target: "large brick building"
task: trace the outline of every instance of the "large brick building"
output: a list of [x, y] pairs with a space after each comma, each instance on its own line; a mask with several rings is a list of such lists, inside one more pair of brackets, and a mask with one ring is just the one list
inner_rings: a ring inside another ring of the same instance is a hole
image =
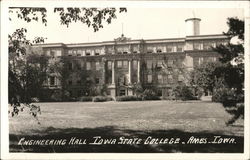
[[[111, 96], [130, 95], [134, 94], [131, 88], [131, 84], [140, 83], [146, 86], [152, 86], [157, 88], [159, 96], [168, 97], [173, 87], [183, 82], [185, 82], [188, 71], [205, 62], [213, 61], [217, 61], [219, 55], [210, 48], [228, 42], [227, 36], [221, 35], [199, 35], [199, 27], [200, 19], [196, 18], [191, 18], [186, 20], [186, 37], [181, 38], [159, 39], [147, 39], [149, 40], [139, 39], [133, 40], [122, 35], [112, 41], [107, 41], [92, 43], [82, 43], [72, 44], [54, 43], [39, 45], [43, 48], [44, 53], [57, 59], [62, 56], [66, 58], [68, 62], [69, 75], [66, 81], [66, 84], [70, 94], [73, 97], [77, 97], [90, 94], [83, 90], [85, 83], [83, 84], [82, 76], [79, 76], [79, 73], [84, 72], [85, 80], [89, 81], [96, 86], [97, 94], [101, 94], [100, 92], [104, 89], [106, 94]], [[46, 85], [49, 89], [59, 89], [63, 87], [57, 74], [51, 74]]]

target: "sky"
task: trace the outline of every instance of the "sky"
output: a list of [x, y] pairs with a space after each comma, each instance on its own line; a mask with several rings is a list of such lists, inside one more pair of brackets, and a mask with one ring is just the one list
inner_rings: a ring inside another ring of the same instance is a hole
[[81, 23], [71, 23], [68, 28], [60, 24], [58, 15], [53, 12], [53, 8], [47, 8], [48, 12], [47, 15], [48, 25], [44, 26], [42, 23], [36, 22], [27, 23], [21, 20], [16, 18], [16, 15], [10, 15], [13, 21], [9, 21], [10, 25], [9, 33], [11, 33], [17, 28], [25, 27], [28, 31], [27, 36], [28, 39], [32, 39], [37, 36], [47, 37], [45, 43], [80, 43], [91, 42], [110, 41], [115, 39], [113, 38], [118, 38], [122, 33], [122, 23], [123, 25], [123, 32], [126, 37], [133, 39], [151, 39], [172, 38], [185, 37], [185, 19], [195, 17], [201, 19], [200, 26], [200, 35], [216, 34], [220, 34], [224, 31], [228, 31], [228, 27], [226, 23], [228, 17], [237, 17], [243, 20], [244, 16], [244, 10], [240, 8], [172, 8], [164, 7], [160, 8], [140, 7], [127, 7], [127, 12], [117, 13], [117, 19], [113, 19], [111, 24], [105, 24], [104, 27], [97, 32], [94, 32], [92, 28], [89, 28], [85, 25]]

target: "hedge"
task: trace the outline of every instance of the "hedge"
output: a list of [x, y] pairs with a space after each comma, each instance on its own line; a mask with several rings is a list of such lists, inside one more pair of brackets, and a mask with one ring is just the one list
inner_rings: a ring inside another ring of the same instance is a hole
[[88, 96], [81, 96], [83, 97], [79, 97], [78, 100], [79, 101], [81, 102], [85, 102], [92, 101], [93, 98]]
[[92, 101], [95, 102], [100, 102], [111, 101], [114, 99], [112, 97], [102, 96], [95, 96], [97, 97], [93, 97]]
[[137, 101], [141, 100], [141, 98], [136, 96], [131, 96], [133, 95], [129, 96], [118, 96], [116, 97], [116, 101]]

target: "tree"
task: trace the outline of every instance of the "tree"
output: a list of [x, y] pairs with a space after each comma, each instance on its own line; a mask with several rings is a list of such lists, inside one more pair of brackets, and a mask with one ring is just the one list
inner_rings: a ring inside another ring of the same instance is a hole
[[[228, 113], [232, 114], [234, 116], [227, 123], [227, 124], [231, 124], [235, 122], [238, 118], [243, 117], [244, 119], [244, 63], [244, 21], [237, 18], [228, 18], [227, 25], [228, 23], [229, 29], [226, 33], [224, 33], [230, 40], [229, 44], [224, 45], [220, 45], [213, 49], [221, 55], [219, 61], [224, 64], [225, 81], [225, 85], [223, 87], [227, 86], [225, 87], [231, 92], [226, 92], [226, 97], [222, 103]], [[216, 88], [220, 90], [220, 87]]]
[[219, 62], [209, 62], [207, 63], [201, 64], [201, 65], [195, 68], [194, 69], [190, 74], [190, 85], [197, 89], [195, 90], [202, 91], [210, 91], [212, 94], [215, 86], [220, 79], [222, 79], [223, 75], [223, 73], [222, 71], [224, 67], [221, 66], [223, 65]]
[[220, 55], [219, 62], [215, 62], [204, 64], [197, 68], [192, 72], [191, 84], [198, 86], [198, 88], [211, 91], [213, 94], [212, 100], [217, 102], [221, 102], [225, 108], [227, 112], [233, 115], [233, 118], [226, 123], [231, 124], [235, 122], [239, 117], [244, 117], [244, 105], [238, 105], [243, 104], [244, 100], [244, 38], [244, 21], [240, 20], [236, 18], [228, 18], [227, 23], [230, 29], [223, 35], [226, 35], [230, 41], [226, 44], [221, 44], [212, 49]]
[[195, 98], [192, 92], [192, 91], [189, 86], [188, 86], [184, 84], [176, 86], [173, 90], [173, 94], [174, 94], [176, 100], [183, 100], [181, 101], [190, 100], [194, 100]]
[[226, 76], [225, 79], [227, 83], [229, 88], [235, 88], [238, 92], [242, 92], [244, 81], [244, 21], [240, 20], [236, 18], [228, 18], [228, 22], [227, 23], [229, 27], [229, 30], [225, 33], [224, 33], [230, 40], [229, 44], [224, 45], [222, 44], [213, 49], [221, 55], [222, 56], [218, 59], [223, 65], [224, 63], [224, 71]]
[[[116, 19], [117, 9], [115, 8], [87, 8], [81, 7], [83, 8], [76, 7], [74, 8], [70, 7], [68, 8], [54, 8], [54, 13], [58, 13], [59, 15], [59, 20], [61, 23], [61, 25], [65, 25], [68, 27], [73, 22], [80, 22], [87, 25], [88, 27], [92, 27], [95, 33], [98, 29], [103, 28], [103, 23], [105, 22], [109, 25], [112, 21], [112, 19]], [[46, 27], [47, 23], [47, 12], [46, 8], [37, 8], [17, 7], [10, 7], [9, 12], [11, 14], [16, 14], [18, 18], [22, 19], [28, 23], [34, 21], [41, 21]], [[123, 12], [127, 12], [127, 8], [119, 8], [119, 13]], [[11, 17], [10, 20], [12, 20]]]

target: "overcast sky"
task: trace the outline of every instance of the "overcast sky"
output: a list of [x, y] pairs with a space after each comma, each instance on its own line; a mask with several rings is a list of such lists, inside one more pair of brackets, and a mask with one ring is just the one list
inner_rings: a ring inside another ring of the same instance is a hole
[[239, 8], [166, 8], [168, 7], [160, 8], [136, 8], [128, 7], [126, 13], [117, 13], [117, 19], [113, 20], [111, 24], [103, 26], [105, 27], [97, 32], [94, 32], [92, 28], [88, 28], [86, 25], [79, 23], [71, 23], [69, 27], [60, 25], [59, 18], [53, 11], [52, 8], [47, 8], [48, 12], [48, 25], [46, 26], [37, 22], [27, 23], [12, 16], [12, 21], [10, 21], [10, 26], [9, 33], [13, 32], [16, 28], [25, 27], [27, 28], [28, 32], [27, 38], [31, 39], [36, 36], [40, 36], [47, 37], [46, 43], [56, 43], [60, 42], [65, 43], [81, 43], [88, 42], [109, 41], [120, 36], [122, 32], [122, 22], [123, 24], [123, 32], [125, 36], [134, 39], [152, 39], [185, 37], [185, 19], [195, 17], [201, 19], [200, 30], [200, 35], [215, 34], [220, 34], [228, 29], [227, 26], [226, 21], [228, 17], [237, 17], [243, 20], [244, 16], [244, 10]]

